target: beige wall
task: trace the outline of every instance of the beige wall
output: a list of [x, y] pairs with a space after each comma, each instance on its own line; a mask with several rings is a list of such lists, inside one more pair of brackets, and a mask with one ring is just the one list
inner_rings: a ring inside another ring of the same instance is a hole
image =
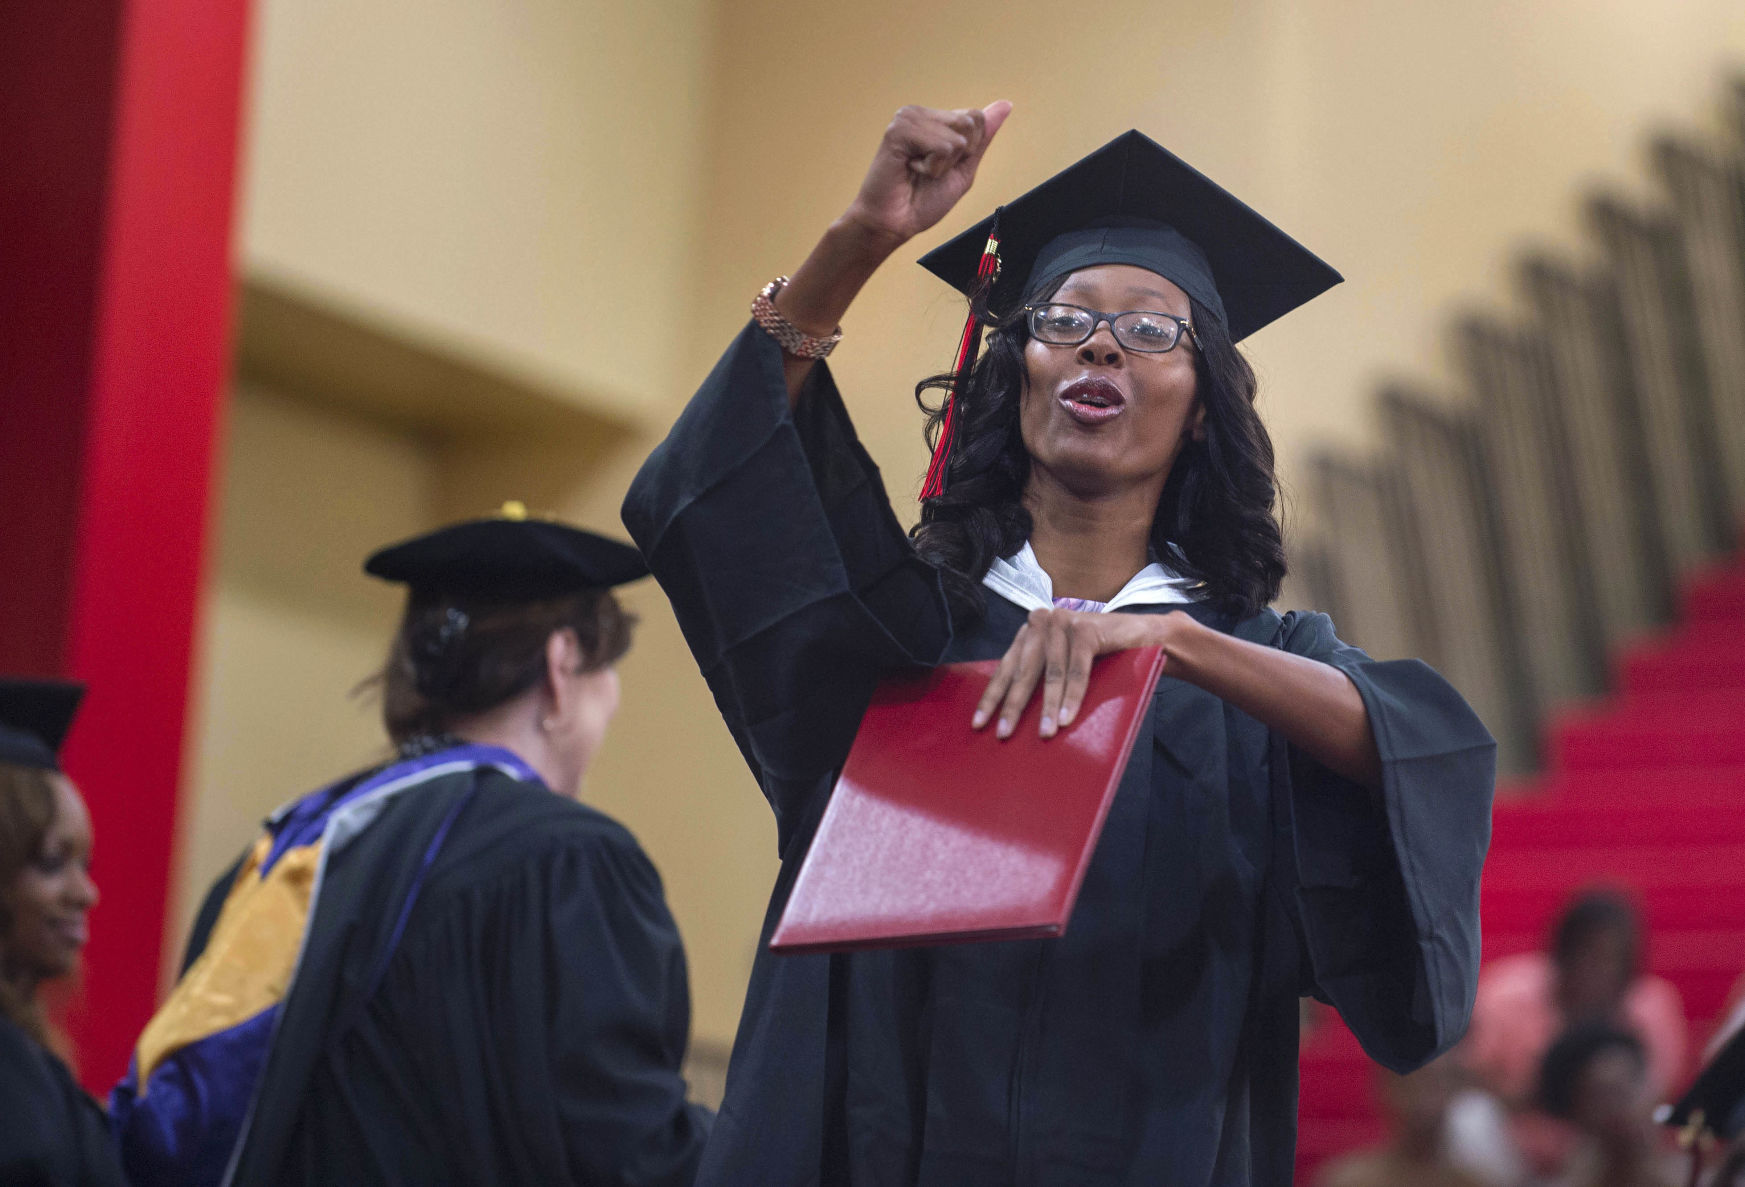
[[[191, 882], [209, 876], [249, 833], [258, 808], [339, 772], [370, 748], [368, 717], [343, 698], [384, 637], [391, 608], [347, 604], [368, 586], [350, 572], [368, 548], [412, 528], [518, 497], [608, 531], [634, 465], [739, 324], [754, 288], [793, 266], [848, 199], [888, 115], [904, 101], [959, 105], [1010, 97], [1018, 106], [967, 205], [908, 258], [1121, 130], [1138, 125], [1229, 186], [1341, 267], [1349, 283], [1250, 342], [1288, 481], [1313, 440], [1365, 441], [1370, 384], [1384, 374], [1442, 375], [1438, 331], [1449, 308], [1506, 297], [1508, 255], [1525, 240], [1575, 244], [1580, 187], [1595, 176], [1638, 181], [1641, 137], [1662, 121], [1706, 121], [1726, 62], [1745, 60], [1745, 12], [1732, 0], [1637, 5], [1615, 0], [1466, 1], [1244, 0], [1223, 4], [1117, 0], [1075, 10], [1024, 0], [993, 7], [950, 0], [811, 6], [780, 0], [606, 4], [576, 0], [263, 0], [259, 30], [243, 249], [249, 269], [382, 317], [448, 351], [526, 375], [618, 426], [593, 434], [426, 442], [333, 412], [324, 426], [265, 395], [239, 401], [207, 644], [184, 870]], [[662, 870], [691, 955], [698, 1036], [731, 1036], [773, 867], [773, 828], [654, 587], [629, 591], [645, 625], [624, 669], [625, 707], [586, 793], [640, 835]], [[906, 258], [879, 275], [849, 317], [834, 364], [865, 437], [906, 517], [925, 462], [910, 386], [949, 361], [961, 306]], [[328, 503], [267, 495], [319, 481], [300, 458], [320, 454], [382, 486], [376, 517], [353, 522]], [[334, 561], [319, 597], [294, 573], [265, 574], [253, 543], [277, 532]]]
[[621, 3], [567, 0], [261, 0], [257, 8], [243, 226], [246, 267], [325, 290], [466, 348], [482, 358], [568, 387], [576, 401], [632, 413], [676, 383], [671, 355], [626, 352], [623, 326], [657, 324], [687, 302], [689, 238], [701, 195], [693, 184], [694, 158], [708, 119], [700, 97], [711, 7], [703, 0]]
[[279, 804], [380, 756], [385, 746], [372, 701], [350, 692], [379, 666], [401, 600], [394, 589], [359, 574], [360, 559], [378, 544], [413, 533], [428, 521], [434, 465], [420, 444], [358, 419], [257, 387], [241, 386], [231, 402], [220, 492], [217, 565], [205, 595], [196, 671], [197, 692], [186, 777], [177, 911], [172, 909], [167, 943], [177, 953], [203, 890], [258, 832], [262, 817]]

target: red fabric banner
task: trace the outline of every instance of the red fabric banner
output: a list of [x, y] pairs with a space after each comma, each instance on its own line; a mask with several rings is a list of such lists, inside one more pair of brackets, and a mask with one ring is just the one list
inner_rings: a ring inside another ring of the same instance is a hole
[[104, 897], [93, 918], [82, 990], [67, 1021], [85, 1083], [101, 1092], [118, 1077], [156, 998], [176, 821], [186, 708], [217, 435], [228, 381], [232, 226], [247, 15], [245, 0], [139, 0], [107, 5], [23, 0], [9, 6], [0, 49], [0, 260], [0, 514], [0, 671], [83, 678], [91, 689], [64, 758], [90, 805], [96, 834], [94, 873]]

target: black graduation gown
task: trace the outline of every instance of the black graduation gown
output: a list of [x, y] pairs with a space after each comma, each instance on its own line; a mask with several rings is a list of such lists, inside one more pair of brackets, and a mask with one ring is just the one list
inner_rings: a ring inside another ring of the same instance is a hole
[[[1385, 774], [1379, 797], [1313, 764], [1251, 718], [1193, 686], [1165, 677], [1123, 779], [1064, 938], [841, 955], [777, 956], [760, 947], [701, 1184], [1289, 1184], [1295, 1132], [1298, 995], [1311, 992], [1335, 1005], [1376, 1060], [1403, 1071], [1455, 1043], [1468, 1023], [1479, 957], [1478, 886], [1488, 839], [1495, 745], [1460, 696], [1419, 661], [1379, 663], [1337, 640], [1325, 616], [1265, 613], [1236, 624], [1198, 606], [1189, 611], [1221, 629], [1336, 665], [1356, 682], [1372, 722]], [[630, 488], [623, 517], [668, 595], [725, 720], [776, 813], [782, 866], [765, 919], [765, 937], [778, 916], [879, 674], [897, 667], [1001, 655], [1025, 614], [991, 593], [985, 617], [952, 623], [935, 573], [913, 553], [823, 366], [790, 414], [777, 347], [753, 325], [734, 343]]]
[[[262, 1077], [231, 1182], [249, 1185], [363, 1183], [418, 1185], [499, 1183], [681, 1185], [693, 1179], [711, 1116], [687, 1101], [680, 1069], [688, 1038], [689, 1002], [684, 954], [655, 869], [627, 830], [595, 810], [488, 768], [432, 780], [396, 798], [362, 834], [328, 858], [296, 973]], [[416, 872], [452, 807], [470, 793], [404, 919], [399, 916]]]
[[65, 1065], [11, 1022], [0, 1017], [0, 1183], [8, 1187], [120, 1187], [124, 1183], [101, 1108], [76, 1084]]

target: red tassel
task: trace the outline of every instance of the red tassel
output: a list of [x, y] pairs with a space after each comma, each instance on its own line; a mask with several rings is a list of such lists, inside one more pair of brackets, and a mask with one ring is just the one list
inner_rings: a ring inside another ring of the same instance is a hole
[[940, 497], [945, 491], [949, 464], [957, 429], [957, 396], [964, 390], [979, 352], [982, 327], [976, 313], [977, 303], [985, 298], [1000, 270], [997, 211], [990, 234], [977, 268], [977, 287], [971, 295], [971, 310], [964, 327], [953, 370], [953, 378], [938, 436], [920, 497], [924, 500]]

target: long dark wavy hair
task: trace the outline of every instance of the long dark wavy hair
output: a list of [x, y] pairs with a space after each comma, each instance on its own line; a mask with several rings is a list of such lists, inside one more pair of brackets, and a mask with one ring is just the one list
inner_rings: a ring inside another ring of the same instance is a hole
[[[1197, 301], [1190, 301], [1192, 322], [1201, 348], [1194, 351], [1198, 398], [1205, 409], [1204, 439], [1185, 442], [1166, 481], [1152, 526], [1152, 551], [1172, 569], [1198, 582], [1203, 599], [1240, 619], [1256, 613], [1277, 597], [1286, 569], [1271, 440], [1254, 407], [1257, 379], [1219, 320]], [[1019, 408], [1026, 377], [1024, 350], [1029, 337], [1027, 319], [1019, 312], [1006, 317], [985, 316], [987, 343], [958, 401], [956, 433], [945, 494], [923, 501], [920, 521], [910, 533], [918, 553], [940, 570], [954, 611], [976, 617], [986, 609], [981, 580], [995, 559], [1018, 552], [1034, 527], [1022, 501], [1031, 462], [1021, 438]], [[942, 426], [944, 401], [932, 402], [928, 394], [950, 390], [950, 373], [925, 378], [916, 388], [916, 400], [927, 415], [926, 438], [931, 448]], [[1048, 299], [1067, 279], [1063, 274], [1037, 286], [1025, 303]]]

